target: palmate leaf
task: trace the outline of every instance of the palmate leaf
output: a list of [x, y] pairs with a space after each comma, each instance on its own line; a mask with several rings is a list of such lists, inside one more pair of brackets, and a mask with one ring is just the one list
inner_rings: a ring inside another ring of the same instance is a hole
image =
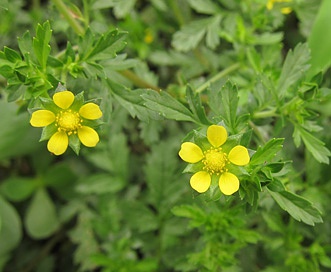
[[287, 191], [274, 192], [268, 189], [268, 191], [273, 198], [283, 210], [287, 211], [292, 217], [300, 222], [301, 221], [309, 225], [313, 226], [317, 223], [321, 223], [323, 222], [320, 211], [312, 205], [312, 203], [305, 199], [297, 195]]

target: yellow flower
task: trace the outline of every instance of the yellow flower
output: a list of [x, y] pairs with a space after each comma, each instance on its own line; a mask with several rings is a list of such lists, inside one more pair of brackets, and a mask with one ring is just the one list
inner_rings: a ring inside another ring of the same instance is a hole
[[73, 143], [77, 137], [82, 144], [88, 147], [94, 147], [99, 141], [99, 137], [96, 131], [90, 127], [91, 120], [96, 120], [102, 117], [102, 113], [98, 105], [94, 103], [89, 103], [83, 104], [83, 99], [74, 99], [76, 98], [72, 92], [66, 90], [54, 94], [52, 103], [47, 103], [49, 109], [43, 109], [33, 112], [31, 117], [30, 124], [35, 127], [43, 127], [48, 128], [48, 133], [50, 136], [47, 146], [48, 150], [56, 155], [60, 155], [64, 153], [71, 141]]
[[[292, 2], [292, 0], [268, 0], [267, 5], [266, 5], [268, 10], [274, 9], [273, 8], [275, 3], [285, 3]], [[281, 13], [286, 14], [287, 14], [291, 13], [292, 9], [289, 7], [282, 7], [281, 9]]]
[[219, 176], [218, 183], [221, 192], [226, 195], [231, 195], [239, 190], [239, 180], [235, 174], [231, 173], [228, 169], [230, 165], [243, 166], [249, 163], [250, 159], [248, 151], [244, 146], [239, 145], [235, 146], [227, 153], [222, 149], [223, 144], [226, 143], [228, 135], [226, 130], [223, 126], [215, 125], [210, 125], [207, 130], [207, 137], [210, 147], [206, 149], [200, 147], [196, 144], [191, 142], [184, 142], [181, 146], [179, 153], [179, 156], [185, 161], [192, 164], [201, 165], [201, 169], [192, 176], [190, 180], [190, 184], [193, 189], [200, 193], [206, 192], [210, 187], [213, 175]]

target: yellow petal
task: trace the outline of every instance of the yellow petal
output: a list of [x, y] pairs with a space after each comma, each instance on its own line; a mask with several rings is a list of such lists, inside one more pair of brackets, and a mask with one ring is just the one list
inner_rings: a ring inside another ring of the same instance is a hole
[[66, 133], [62, 131], [59, 131], [52, 135], [52, 136], [48, 142], [47, 147], [50, 152], [56, 155], [60, 155], [64, 153], [66, 150], [68, 146], [68, 137]]
[[193, 189], [200, 193], [206, 192], [209, 188], [211, 183], [211, 177], [208, 172], [203, 171], [199, 171], [192, 176], [190, 180], [190, 184]]
[[55, 120], [55, 114], [52, 112], [48, 110], [38, 110], [34, 112], [33, 112], [31, 117], [30, 124], [35, 127], [44, 127], [54, 122]]
[[189, 142], [184, 142], [181, 146], [181, 148], [179, 152], [179, 157], [180, 155], [181, 159], [189, 163], [195, 163], [200, 161], [203, 157], [203, 153], [200, 147], [197, 145], [193, 143]]
[[231, 195], [237, 191], [239, 190], [239, 181], [237, 177], [233, 174], [228, 172], [226, 172], [222, 174], [219, 179], [219, 187], [222, 193], [226, 195]]
[[274, 4], [274, 0], [270, 0], [268, 1], [266, 6], [268, 10], [271, 10], [272, 9]]
[[98, 105], [94, 103], [87, 103], [80, 108], [79, 113], [82, 117], [90, 120], [94, 120], [99, 119], [102, 115], [102, 113]]
[[59, 107], [63, 109], [68, 109], [72, 104], [74, 100], [74, 95], [72, 92], [68, 91], [62, 91], [54, 94], [53, 99], [54, 103]]
[[207, 132], [207, 138], [210, 144], [214, 146], [214, 147], [218, 147], [222, 145], [226, 142], [227, 138], [227, 133], [226, 129], [222, 126], [214, 125], [212, 125], [208, 127]]
[[82, 143], [84, 145], [88, 147], [94, 147], [99, 142], [99, 138], [98, 134], [95, 130], [91, 128], [86, 126], [82, 126], [82, 127], [78, 129], [78, 135], [79, 139]]
[[250, 159], [248, 151], [244, 146], [238, 145], [237, 145], [229, 152], [228, 157], [228, 158], [230, 161], [232, 163], [239, 166], [247, 165], [249, 163]]
[[281, 8], [281, 13], [286, 15], [287, 14], [291, 13], [292, 11], [293, 10], [289, 7], [283, 7], [285, 8]]

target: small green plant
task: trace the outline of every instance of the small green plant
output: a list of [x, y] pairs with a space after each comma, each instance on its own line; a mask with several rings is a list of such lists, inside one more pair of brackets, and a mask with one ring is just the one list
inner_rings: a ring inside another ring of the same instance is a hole
[[331, 268], [330, 223], [330, 112], [331, 91], [329, 76], [331, 63], [330, 52], [331, 0], [254, 0], [240, 1], [218, 0], [114, 1], [96, 0], [0, 1], [0, 128], [0, 271], [226, 271], [327, 271]]

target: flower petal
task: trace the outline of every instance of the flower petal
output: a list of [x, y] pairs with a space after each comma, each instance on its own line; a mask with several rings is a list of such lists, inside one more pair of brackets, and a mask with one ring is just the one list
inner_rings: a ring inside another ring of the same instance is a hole
[[95, 120], [100, 118], [102, 115], [102, 113], [98, 105], [94, 103], [88, 103], [84, 105], [79, 109], [79, 114], [84, 118], [91, 120]]
[[222, 126], [216, 125], [212, 125], [208, 127], [207, 132], [207, 138], [210, 144], [214, 146], [214, 147], [218, 147], [222, 145], [226, 142], [227, 138], [227, 133], [226, 129]]
[[226, 172], [222, 174], [219, 179], [219, 187], [222, 193], [226, 195], [231, 195], [237, 191], [239, 190], [239, 181], [237, 177], [233, 174], [228, 172]]
[[52, 136], [48, 142], [47, 147], [50, 152], [56, 155], [60, 155], [64, 153], [66, 150], [68, 146], [68, 137], [66, 133], [62, 131], [59, 131], [52, 135]]
[[78, 137], [82, 144], [88, 147], [94, 147], [99, 141], [99, 136], [97, 132], [93, 129], [87, 126], [83, 126], [78, 129]]
[[181, 146], [181, 148], [179, 152], [179, 157], [180, 155], [181, 159], [189, 163], [195, 163], [200, 161], [203, 157], [203, 153], [200, 147], [197, 145], [191, 142], [184, 142]]
[[60, 91], [62, 92], [58, 92], [53, 95], [53, 100], [55, 104], [59, 107], [63, 109], [68, 109], [72, 104], [74, 100], [74, 95], [72, 92], [68, 91]]
[[199, 171], [192, 176], [190, 180], [190, 184], [193, 189], [200, 193], [206, 192], [209, 188], [211, 183], [211, 177], [208, 172], [203, 171]]
[[230, 152], [229, 151], [228, 158], [230, 161], [232, 163], [239, 166], [247, 165], [249, 163], [250, 159], [248, 151], [246, 147], [240, 145], [236, 145]]
[[44, 127], [54, 122], [55, 120], [55, 114], [52, 112], [48, 110], [38, 110], [34, 112], [33, 112], [31, 117], [30, 124], [35, 127]]

